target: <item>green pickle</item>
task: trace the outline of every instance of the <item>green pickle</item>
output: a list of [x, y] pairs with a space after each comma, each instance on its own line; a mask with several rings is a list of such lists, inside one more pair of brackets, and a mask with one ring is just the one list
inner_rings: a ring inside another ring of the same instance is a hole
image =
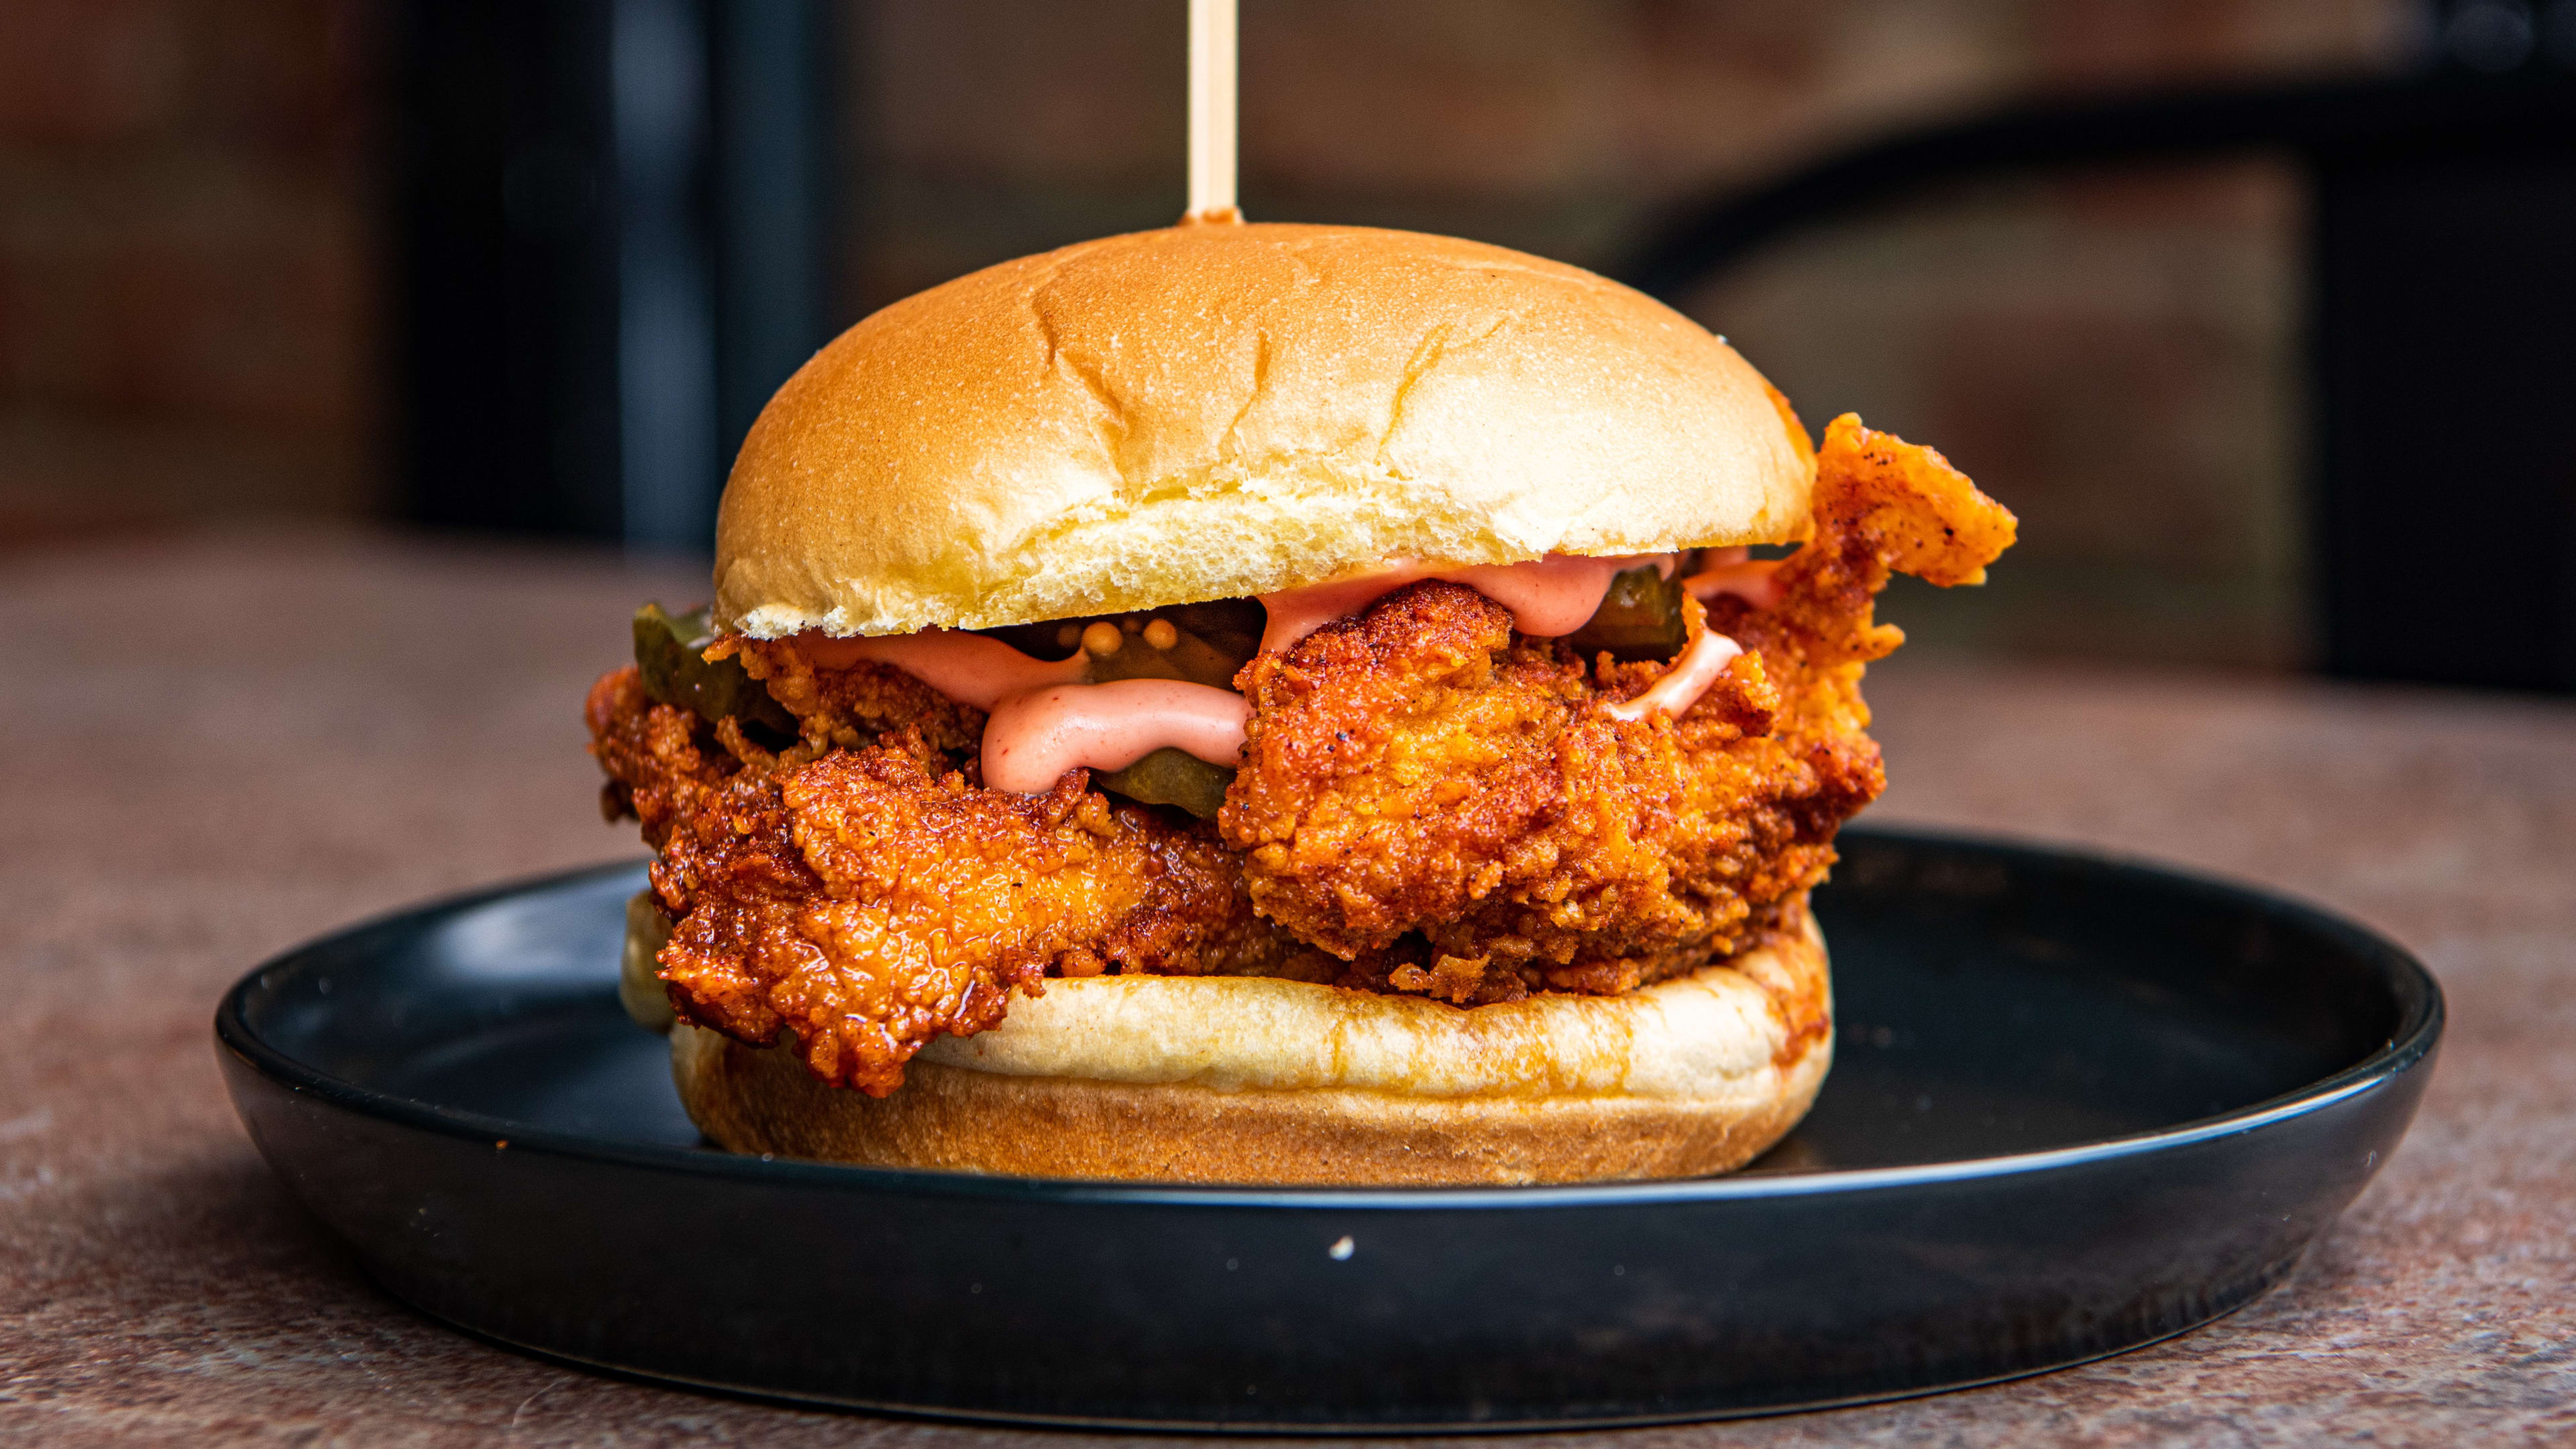
[[[982, 631], [1039, 660], [1061, 660], [1080, 647], [1073, 642], [1088, 626], [1104, 622], [1122, 630], [1121, 648], [1090, 663], [1092, 682], [1137, 678], [1171, 679], [1231, 689], [1233, 676], [1257, 653], [1267, 616], [1257, 600], [1233, 599], [1166, 607], [1126, 614], [1078, 616]], [[1169, 649], [1157, 650], [1144, 641], [1143, 629], [1157, 620], [1172, 625], [1177, 638]]]
[[1190, 631], [1176, 626], [1174, 644], [1167, 649], [1155, 649], [1139, 635], [1127, 635], [1121, 648], [1107, 656], [1093, 659], [1090, 669], [1095, 683], [1126, 679], [1170, 679], [1230, 690], [1232, 677], [1250, 655], [1239, 657]]
[[1654, 565], [1646, 565], [1616, 574], [1597, 612], [1584, 626], [1563, 640], [1585, 659], [1605, 650], [1621, 661], [1670, 659], [1681, 651], [1687, 641], [1687, 629], [1682, 610], [1683, 590], [1678, 580], [1665, 578]]
[[1166, 747], [1152, 752], [1122, 770], [1095, 775], [1093, 782], [1103, 789], [1141, 803], [1176, 806], [1203, 820], [1216, 816], [1237, 771], [1205, 762], [1178, 749]]
[[734, 658], [710, 662], [702, 654], [715, 638], [710, 609], [705, 607], [675, 617], [655, 602], [638, 609], [633, 621], [634, 654], [647, 694], [662, 703], [689, 708], [711, 723], [736, 715], [792, 738], [797, 734], [796, 722]]

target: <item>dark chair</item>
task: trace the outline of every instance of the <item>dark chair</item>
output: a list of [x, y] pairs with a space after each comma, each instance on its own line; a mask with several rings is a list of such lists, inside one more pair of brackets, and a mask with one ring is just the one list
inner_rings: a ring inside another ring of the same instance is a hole
[[2576, 76], [2536, 61], [2507, 76], [2442, 71], [2414, 78], [2160, 94], [2028, 105], [1875, 142], [1752, 190], [1699, 202], [1674, 214], [1622, 273], [1635, 286], [1670, 299], [1789, 230], [1965, 178], [2271, 150], [2298, 157], [2311, 181], [2312, 535], [2324, 670], [2339, 676], [2558, 691], [2576, 690]]

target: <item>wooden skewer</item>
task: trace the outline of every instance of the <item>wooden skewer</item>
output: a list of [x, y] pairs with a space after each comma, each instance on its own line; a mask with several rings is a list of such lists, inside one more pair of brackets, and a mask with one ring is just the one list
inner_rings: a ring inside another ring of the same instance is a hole
[[1242, 220], [1236, 197], [1237, 163], [1237, 0], [1189, 0], [1189, 97], [1188, 204], [1184, 223], [1224, 223]]

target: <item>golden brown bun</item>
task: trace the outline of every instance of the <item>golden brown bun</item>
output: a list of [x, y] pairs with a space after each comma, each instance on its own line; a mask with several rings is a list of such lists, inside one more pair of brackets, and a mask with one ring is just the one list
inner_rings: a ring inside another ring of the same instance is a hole
[[1802, 537], [1812, 470], [1805, 439], [1759, 375], [1719, 338], [1658, 302], [1578, 268], [1463, 240], [1359, 227], [1199, 224], [1104, 239], [992, 267], [888, 306], [841, 335], [787, 381], [749, 432], [722, 500], [717, 537], [717, 608], [728, 624], [763, 638], [814, 628], [841, 635], [997, 625], [1270, 592], [1408, 558], [1458, 564], [1514, 563], [1554, 551], [1605, 556]]
[[710, 1139], [736, 1151], [868, 1164], [1038, 1176], [1248, 1184], [1500, 1184], [1697, 1176], [1737, 1168], [1784, 1135], [1810, 1106], [1832, 1056], [1824, 945], [1809, 920], [1805, 932], [1686, 976], [1616, 997], [1545, 996], [1477, 1009], [1259, 977], [1106, 977], [1048, 982], [1045, 997], [1016, 1001], [1002, 1028], [971, 1038], [942, 1040], [910, 1065], [905, 1086], [883, 1100], [817, 1083], [789, 1050], [751, 1048], [685, 1024], [673, 1033], [673, 1075], [690, 1116]]

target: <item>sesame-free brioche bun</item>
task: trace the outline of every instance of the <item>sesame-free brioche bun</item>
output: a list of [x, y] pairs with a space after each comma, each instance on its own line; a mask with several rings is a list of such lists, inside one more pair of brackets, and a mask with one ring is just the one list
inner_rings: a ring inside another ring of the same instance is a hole
[[886, 307], [838, 337], [784, 384], [749, 432], [722, 499], [717, 534], [717, 609], [725, 625], [759, 638], [815, 629], [841, 636], [984, 627], [1266, 593], [1408, 559], [1463, 565], [1515, 563], [1553, 552], [1612, 556], [1803, 537], [1813, 459], [1804, 433], [1765, 380], [1718, 337], [1651, 298], [1580, 269], [1480, 243], [1383, 229], [1238, 223], [1193, 224], [1083, 243], [974, 273]]
[[1694, 1176], [1732, 1170], [1771, 1145], [1806, 1113], [1831, 1062], [1831, 1009], [1823, 940], [1802, 908], [1799, 929], [1720, 963], [1619, 996], [1542, 995], [1467, 1010], [1427, 1000], [1261, 977], [1110, 976], [1047, 981], [1043, 997], [1015, 999], [1001, 1027], [966, 1038], [939, 1038], [912, 1061], [902, 1089], [882, 1099], [818, 1083], [791, 1049], [749, 1047], [684, 1022], [672, 1031], [673, 1077], [691, 1118], [710, 1139], [731, 1150], [861, 1164], [1054, 1177], [1277, 1185], [1513, 1184]]

